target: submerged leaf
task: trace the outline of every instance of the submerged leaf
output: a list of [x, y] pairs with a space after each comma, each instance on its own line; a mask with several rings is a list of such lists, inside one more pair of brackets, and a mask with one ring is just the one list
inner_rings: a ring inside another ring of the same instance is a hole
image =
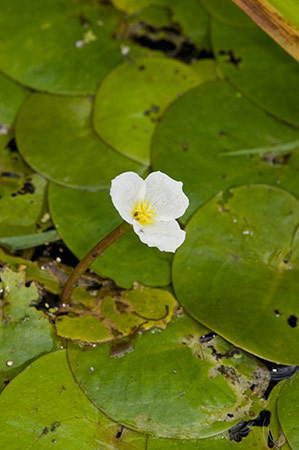
[[[110, 417], [136, 430], [156, 436], [179, 439], [190, 439], [207, 437], [228, 429], [242, 418], [246, 417], [263, 404], [259, 398], [268, 385], [269, 377], [268, 372], [253, 358], [220, 339], [204, 340], [208, 330], [186, 316], [181, 316], [172, 320], [165, 330], [153, 329], [117, 344], [103, 344], [92, 347], [85, 347], [84, 351], [74, 343], [69, 346], [68, 356], [72, 370], [80, 386], [92, 401]], [[95, 368], [91, 374], [89, 369], [91, 365]], [[254, 383], [253, 390], [249, 389]]]

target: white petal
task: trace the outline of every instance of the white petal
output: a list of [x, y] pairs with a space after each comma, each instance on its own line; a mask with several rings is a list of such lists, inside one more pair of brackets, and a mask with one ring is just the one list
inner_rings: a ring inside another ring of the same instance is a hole
[[138, 235], [141, 241], [146, 244], [150, 247], [157, 247], [161, 251], [171, 252], [175, 252], [178, 247], [184, 242], [185, 238], [185, 231], [181, 230], [178, 223], [174, 219], [169, 221], [160, 221], [153, 224], [142, 226], [136, 221], [134, 221], [133, 226], [134, 230]]
[[112, 180], [111, 185], [110, 194], [114, 205], [117, 210], [122, 218], [129, 223], [132, 224], [133, 222], [132, 212], [136, 203], [144, 199], [145, 189], [145, 183], [143, 179], [139, 177], [136, 173], [132, 172], [125, 172], [118, 176]]
[[175, 219], [183, 215], [189, 205], [189, 199], [184, 193], [182, 187], [183, 187], [183, 183], [174, 180], [167, 175], [159, 171], [151, 173], [146, 179], [145, 182], [146, 187], [145, 198], [150, 200], [148, 201], [153, 204], [153, 209], [157, 209], [157, 220], [168, 220]]

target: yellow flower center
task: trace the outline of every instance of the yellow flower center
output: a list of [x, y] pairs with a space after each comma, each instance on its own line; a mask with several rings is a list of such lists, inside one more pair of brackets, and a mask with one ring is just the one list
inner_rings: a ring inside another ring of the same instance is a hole
[[147, 199], [145, 200], [141, 200], [143, 201], [137, 203], [134, 208], [132, 214], [135, 220], [137, 220], [141, 225], [145, 225], [150, 224], [156, 222], [152, 219], [158, 215], [156, 214], [157, 210], [153, 209], [152, 208], [152, 203], [148, 204], [149, 200]]

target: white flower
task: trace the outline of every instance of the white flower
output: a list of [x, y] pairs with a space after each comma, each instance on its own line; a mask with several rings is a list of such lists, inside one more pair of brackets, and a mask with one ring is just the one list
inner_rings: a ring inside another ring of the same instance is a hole
[[158, 247], [160, 251], [175, 252], [185, 239], [185, 231], [181, 230], [179, 225], [175, 219], [183, 215], [189, 204], [188, 198], [184, 193], [182, 189], [183, 183], [174, 180], [165, 174], [158, 171], [152, 173], [144, 180], [133, 172], [127, 172], [120, 175], [112, 180], [110, 194], [114, 205], [122, 218], [127, 222], [133, 225], [133, 229], [138, 235], [141, 241], [151, 247]]

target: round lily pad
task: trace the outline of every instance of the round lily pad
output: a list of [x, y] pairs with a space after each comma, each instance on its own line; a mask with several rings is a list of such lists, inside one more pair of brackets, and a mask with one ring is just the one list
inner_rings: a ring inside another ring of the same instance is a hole
[[[113, 67], [122, 62], [124, 58], [121, 51], [122, 41], [113, 37], [117, 32], [121, 13], [116, 10], [109, 5], [100, 4], [96, 1], [84, 2], [64, 0], [44, 0], [41, 8], [40, 0], [22, 0], [15, 4], [1, 0], [0, 35], [1, 49], [0, 69], [15, 80], [34, 89], [55, 93], [66, 94], [87, 94], [95, 92], [97, 84]], [[144, 50], [141, 48], [134, 51], [137, 55], [144, 54]], [[134, 48], [131, 44], [131, 54]]]
[[[49, 191], [49, 201], [52, 218], [57, 227], [62, 238], [67, 245], [78, 258], [82, 258], [99, 240], [103, 238], [119, 224], [121, 220], [113, 205], [108, 191], [91, 192], [67, 188], [51, 183]], [[105, 251], [104, 255], [96, 260], [92, 267], [94, 271], [103, 277], [112, 278], [120, 287], [130, 288], [135, 281], [145, 285], [154, 286], [164, 286], [170, 284], [170, 269], [171, 255], [154, 248], [150, 248], [141, 242], [133, 231], [122, 238]]]
[[102, 82], [97, 93], [94, 112], [94, 127], [100, 137], [114, 148], [128, 156], [146, 164], [149, 164], [149, 154], [151, 139], [156, 125], [162, 117], [165, 109], [172, 101], [187, 90], [202, 82], [199, 72], [178, 61], [170, 59], [154, 58], [150, 59], [140, 58], [133, 63], [127, 62], [114, 69]]
[[47, 178], [63, 185], [76, 186], [80, 188], [99, 189], [110, 186], [111, 179], [123, 172], [128, 171], [143, 172], [145, 167], [116, 152], [107, 145], [97, 136], [93, 130], [91, 122], [92, 100], [87, 97], [79, 97], [57, 96], [45, 94], [33, 94], [24, 105], [19, 113], [16, 125], [16, 137], [19, 149], [26, 162], [35, 170], [41, 173]]
[[232, 26], [239, 27], [253, 27], [255, 24], [247, 14], [239, 7], [231, 1], [229, 2], [223, 2], [223, 0], [212, 0], [214, 1], [206, 0], [201, 0], [201, 3], [211, 16], [218, 21]]
[[198, 210], [188, 224], [186, 241], [176, 254], [173, 266], [173, 282], [178, 299], [192, 316], [236, 345], [263, 358], [284, 364], [299, 364], [299, 350], [296, 344], [299, 336], [297, 321], [299, 314], [298, 296], [299, 292], [298, 274], [299, 270], [299, 235], [298, 231], [299, 215], [299, 201], [288, 192], [265, 185], [253, 185], [233, 189], [217, 195]]
[[[299, 160], [298, 146], [294, 144], [293, 149], [286, 152], [283, 144], [299, 140], [299, 131], [283, 124], [270, 116], [253, 104], [225, 81], [214, 81], [197, 87], [185, 94], [168, 108], [162, 121], [157, 127], [153, 137], [151, 154], [153, 170], [161, 170], [175, 179], [183, 181], [184, 189], [190, 200], [190, 205], [183, 219], [187, 218], [202, 204], [220, 191], [229, 187], [249, 183], [264, 183], [278, 185], [289, 190], [295, 195], [299, 195], [299, 184], [298, 180]], [[257, 152], [254, 148], [269, 147]], [[282, 145], [280, 153], [278, 145]]]
[[[152, 330], [135, 336], [129, 341], [123, 341], [118, 344], [123, 349], [125, 343], [129, 344], [123, 352], [115, 354], [115, 348], [109, 344], [102, 344], [95, 347], [86, 347], [84, 352], [74, 343], [69, 344], [68, 359], [77, 382], [90, 399], [110, 417], [131, 428], [154, 436], [181, 439], [201, 438], [219, 433], [229, 428], [250, 412], [254, 414], [255, 408], [260, 408], [258, 397], [268, 384], [268, 373], [254, 358], [234, 348], [220, 338], [206, 337], [208, 330], [186, 316], [181, 316], [172, 320], [165, 330]], [[254, 377], [255, 381], [253, 392], [249, 389]], [[91, 364], [95, 369], [90, 372]]]
[[58, 351], [42, 357], [28, 367], [10, 383], [0, 396], [0, 404], [1, 410], [6, 412], [0, 416], [0, 434], [1, 444], [6, 450], [25, 449], [47, 450], [53, 448], [78, 450], [103, 449], [145, 450], [145, 437], [126, 429], [121, 428], [118, 424], [114, 423], [101, 413], [84, 395], [74, 380], [68, 365], [65, 351]]
[[297, 373], [294, 377], [287, 381], [282, 389], [281, 393], [278, 399], [278, 404], [277, 408], [279, 420], [281, 424], [283, 431], [292, 450], [297, 450], [299, 447], [299, 427], [298, 423], [299, 407], [299, 374]]
[[1, 210], [0, 221], [0, 238], [22, 236], [32, 234], [38, 232], [40, 218], [43, 212], [44, 200], [47, 183], [46, 180], [39, 175], [32, 172], [30, 168], [24, 164], [18, 153], [12, 152], [7, 148], [0, 150], [0, 206]]
[[[244, 29], [233, 27], [214, 21], [212, 25], [212, 44], [221, 68], [226, 76], [247, 96], [259, 106], [278, 118], [294, 126], [299, 126], [299, 97], [298, 88], [299, 70], [298, 63], [290, 56], [262, 30], [256, 26], [252, 28]], [[272, 75], [275, 67], [275, 76]]]

